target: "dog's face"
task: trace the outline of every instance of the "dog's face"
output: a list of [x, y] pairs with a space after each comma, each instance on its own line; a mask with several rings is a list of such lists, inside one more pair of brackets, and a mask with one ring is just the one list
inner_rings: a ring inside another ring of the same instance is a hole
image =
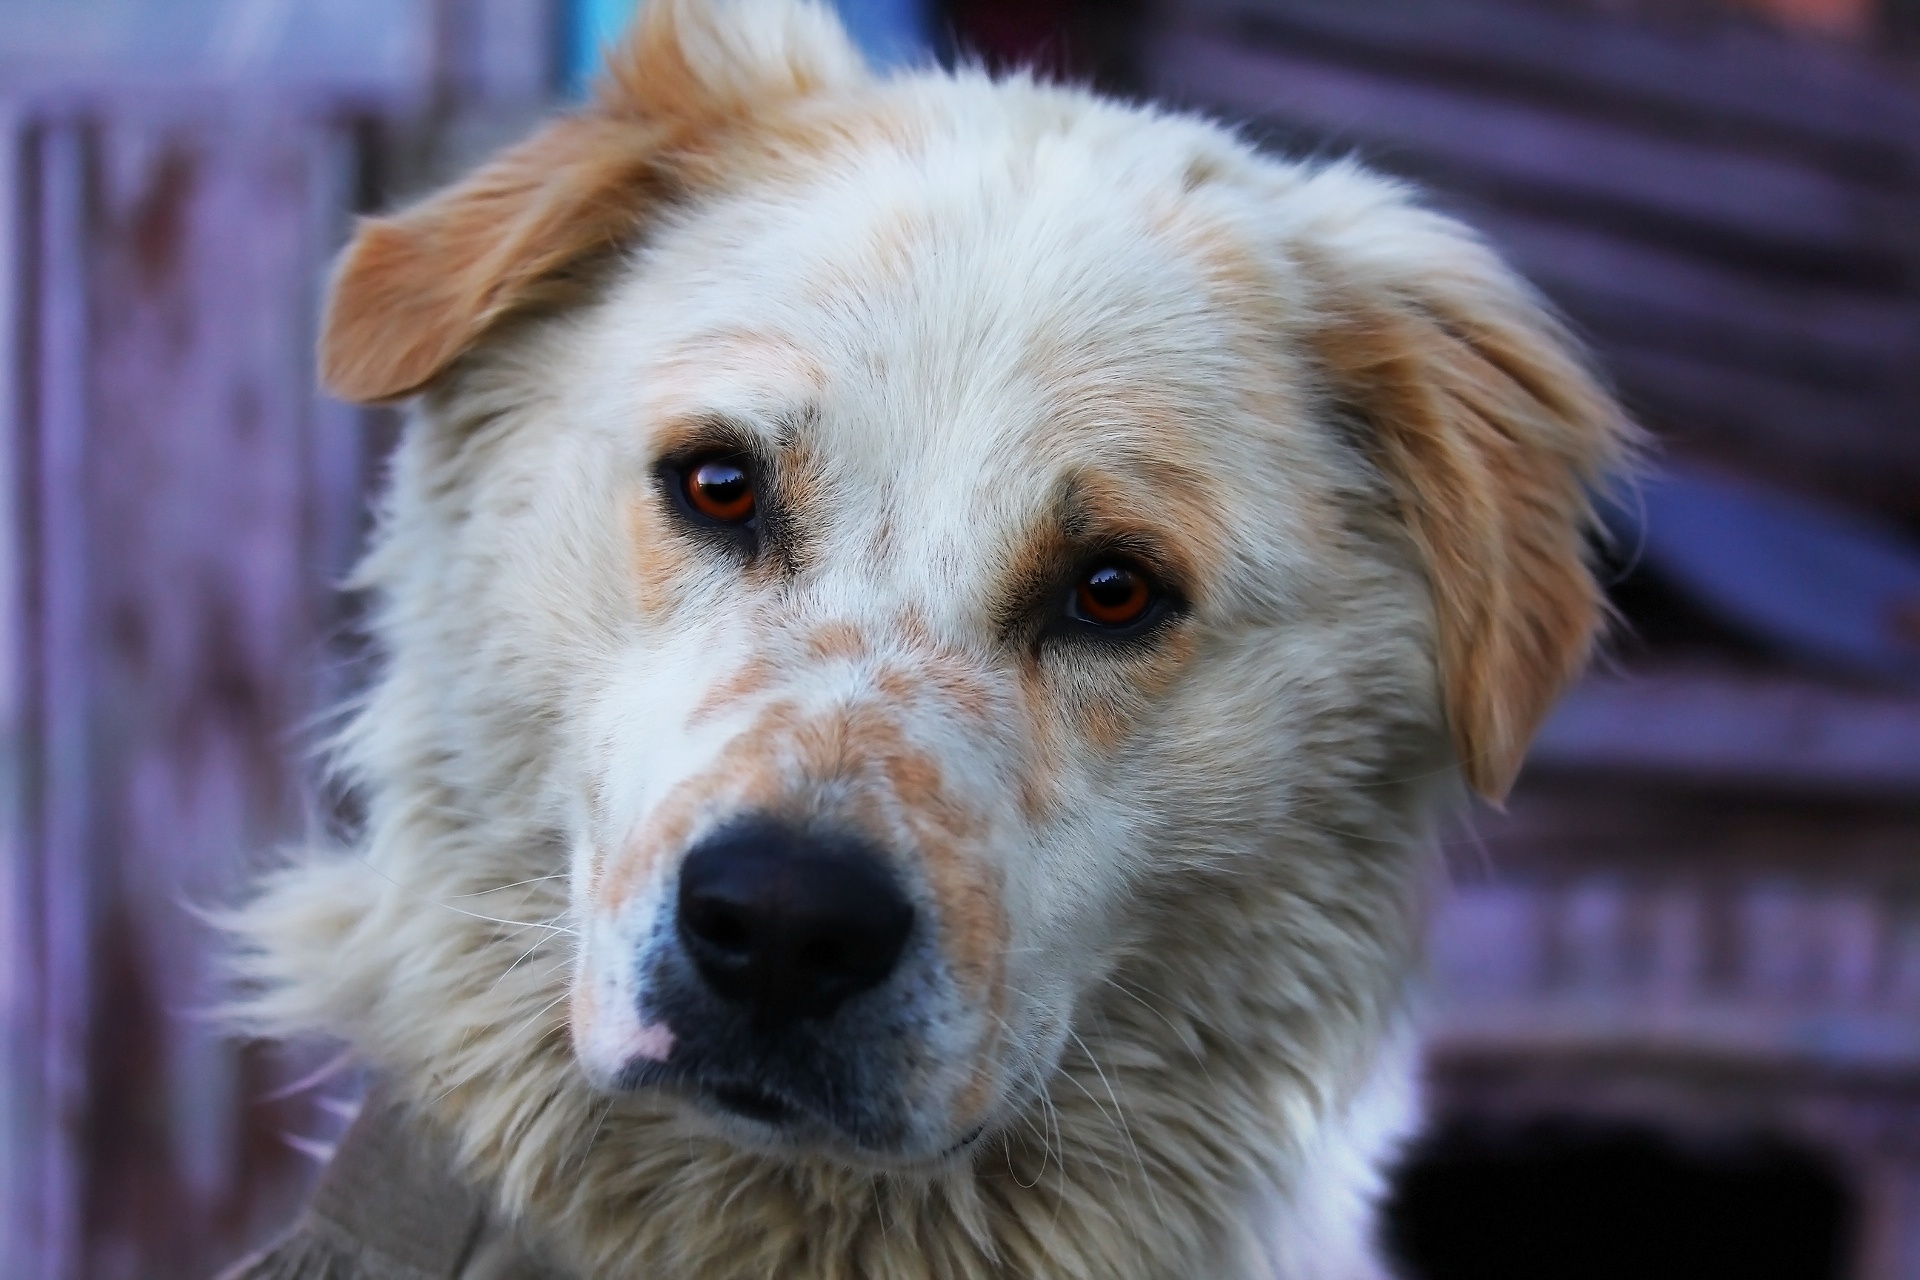
[[[1036, 1089], [1071, 1029], [1076, 1000], [1126, 938], [1136, 886], [1183, 847], [1245, 845], [1213, 828], [1266, 819], [1290, 775], [1286, 667], [1344, 668], [1338, 657], [1279, 659], [1277, 646], [1331, 648], [1349, 596], [1368, 596], [1369, 633], [1347, 641], [1403, 649], [1395, 669], [1419, 668], [1407, 585], [1340, 540], [1341, 457], [1277, 352], [1250, 383], [1243, 353], [1262, 342], [1256, 319], [1223, 298], [1164, 190], [1177, 173], [1099, 190], [1098, 149], [1066, 146], [1043, 170], [1019, 177], [992, 147], [922, 159], [879, 154], [769, 204], [755, 192], [665, 233], [593, 318], [559, 416], [595, 425], [587, 465], [619, 478], [617, 507], [591, 517], [626, 541], [595, 573], [630, 602], [615, 655], [593, 677], [581, 709], [573, 894], [584, 935], [571, 1005], [581, 1062], [606, 1087], [671, 1085], [749, 1136], [823, 1142], [880, 1158], [925, 1158], [956, 1147]], [[1271, 783], [1239, 813], [1213, 804], [1223, 752]], [[1389, 692], [1431, 718], [1431, 695], [1417, 674]], [[1250, 716], [1233, 706], [1251, 681], [1270, 703]], [[543, 500], [581, 490], [565, 476]]]
[[[507, 697], [545, 744], [536, 783], [565, 839], [575, 956], [565, 996], [578, 1063], [600, 1090], [664, 1092], [738, 1142], [890, 1166], [937, 1163], [1023, 1111], [1076, 1033], [1078, 1013], [1130, 950], [1165, 943], [1156, 905], [1183, 886], [1298, 874], [1308, 898], [1341, 879], [1284, 869], [1289, 831], [1337, 820], [1343, 791], [1391, 788], [1455, 750], [1473, 781], [1495, 790], [1592, 628], [1593, 589], [1579, 558], [1580, 483], [1611, 448], [1613, 420], [1524, 295], [1463, 233], [1349, 169], [1307, 173], [1258, 159], [1210, 127], [1103, 106], [1067, 92], [962, 80], [889, 88], [795, 71], [756, 99], [750, 50], [739, 52], [724, 125], [702, 115], [703, 73], [666, 3], [634, 51], [628, 87], [449, 195], [366, 233], [343, 270], [329, 334], [334, 381], [371, 397], [429, 382], [473, 422], [434, 447], [462, 488], [446, 534], [476, 578], [468, 635], [500, 687], [452, 689], [451, 698]], [[644, 228], [589, 300], [536, 297], [598, 244], [610, 202]], [[545, 312], [497, 332], [524, 295]]]

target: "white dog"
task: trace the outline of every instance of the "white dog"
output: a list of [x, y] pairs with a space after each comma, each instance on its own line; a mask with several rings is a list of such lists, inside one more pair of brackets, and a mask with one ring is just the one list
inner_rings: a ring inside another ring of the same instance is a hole
[[1435, 869], [1428, 824], [1463, 785], [1497, 797], [1554, 696], [1585, 659], [1601, 608], [1585, 559], [1589, 489], [1617, 463], [1631, 433], [1535, 297], [1469, 231], [1356, 165], [1285, 163], [1202, 121], [975, 71], [871, 78], [829, 14], [799, 0], [652, 0], [595, 100], [426, 203], [363, 225], [338, 270], [322, 348], [329, 385], [364, 402], [418, 395], [365, 581], [386, 662], [342, 748], [369, 817], [353, 849], [311, 851], [272, 877], [241, 919], [257, 1027], [341, 1037], [380, 1074], [400, 1118], [445, 1145], [449, 1177], [485, 1196], [489, 1221], [564, 1276], [701, 1280], [1357, 1277], [1375, 1275], [1370, 1202], [1411, 1112], [1410, 996]]

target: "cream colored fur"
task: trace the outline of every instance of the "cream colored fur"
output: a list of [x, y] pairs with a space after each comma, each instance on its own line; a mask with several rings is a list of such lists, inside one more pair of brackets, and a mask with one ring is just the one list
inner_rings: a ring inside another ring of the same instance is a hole
[[[306, 850], [266, 880], [239, 925], [256, 1029], [340, 1037], [455, 1136], [467, 1171], [587, 1278], [1350, 1280], [1375, 1275], [1370, 1220], [1382, 1164], [1412, 1121], [1409, 999], [1435, 867], [1427, 826], [1467, 777], [1494, 792], [1594, 629], [1583, 488], [1613, 462], [1625, 432], [1552, 323], [1472, 235], [1361, 168], [1265, 158], [1210, 124], [972, 71], [869, 81], [829, 17], [805, 5], [649, 0], [647, 23], [596, 105], [435, 202], [369, 227], [343, 267], [327, 339], [334, 384], [364, 398], [422, 391], [398, 454], [376, 544], [361, 572], [385, 666], [340, 745], [368, 818], [352, 847]], [[780, 1149], [669, 1098], [613, 1088], [623, 1056], [648, 1041], [632, 972], [688, 840], [743, 808], [828, 796], [925, 871], [954, 980], [929, 1038], [910, 1139], [895, 1154]], [[1064, 493], [1168, 544], [1190, 607], [1147, 646], [1123, 651], [1011, 641], [996, 612], [1013, 575], [1046, 545]], [[789, 563], [744, 565], [678, 533], [652, 473], [662, 448], [720, 418], [782, 460], [804, 550]], [[806, 733], [839, 744], [826, 765]]]

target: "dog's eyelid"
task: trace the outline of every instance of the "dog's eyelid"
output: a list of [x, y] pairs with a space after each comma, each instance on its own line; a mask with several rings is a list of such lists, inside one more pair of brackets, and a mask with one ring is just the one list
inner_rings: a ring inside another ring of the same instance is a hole
[[762, 434], [734, 420], [708, 420], [688, 430], [673, 433], [657, 452], [660, 465], [682, 466], [714, 458], [734, 458], [750, 460], [758, 470], [764, 470], [772, 452]]

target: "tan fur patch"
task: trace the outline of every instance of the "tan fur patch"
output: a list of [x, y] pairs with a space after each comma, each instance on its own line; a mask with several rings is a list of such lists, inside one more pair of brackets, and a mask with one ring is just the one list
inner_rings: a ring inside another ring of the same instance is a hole
[[1005, 907], [973, 844], [985, 835], [984, 820], [947, 791], [937, 759], [910, 744], [896, 719], [877, 706], [861, 704], [803, 718], [793, 703], [778, 702], [763, 710], [708, 769], [680, 783], [655, 811], [643, 836], [621, 852], [618, 867], [594, 892], [601, 911], [618, 914], [663, 858], [683, 851], [700, 819], [722, 800], [730, 810], [778, 812], [802, 801], [807, 784], [847, 782], [859, 784], [850, 816], [890, 847], [886, 834], [903, 820], [941, 910], [944, 945], [957, 976], [975, 992], [986, 996], [1004, 973]]
[[714, 683], [702, 697], [688, 717], [688, 727], [700, 727], [734, 709], [750, 698], [764, 691], [771, 685], [775, 670], [774, 664], [763, 655], [756, 654], [730, 675]]
[[642, 833], [620, 853], [618, 866], [588, 890], [606, 915], [619, 915], [663, 859], [684, 852], [698, 823], [721, 801], [743, 812], [768, 806], [782, 795], [781, 742], [802, 721], [798, 708], [791, 702], [775, 702], [762, 710], [752, 726], [735, 737], [712, 767], [681, 782], [656, 808]]
[[937, 639], [922, 612], [915, 607], [903, 611], [893, 623], [892, 633], [915, 658], [917, 666], [910, 672], [887, 667], [876, 678], [877, 685], [888, 698], [903, 705], [923, 696], [940, 699], [943, 713], [956, 714], [970, 721], [983, 721], [992, 715], [998, 702], [992, 686], [976, 672], [975, 661]]
[[1360, 409], [1374, 433], [1373, 443], [1431, 579], [1439, 627], [1439, 657], [1445, 704], [1456, 748], [1469, 783], [1491, 800], [1505, 795], [1536, 728], [1569, 679], [1584, 665], [1603, 612], [1600, 591], [1587, 565], [1588, 499], [1584, 489], [1617, 464], [1633, 435], [1614, 404], [1573, 355], [1572, 344], [1488, 252], [1461, 233], [1448, 232], [1439, 248], [1468, 263], [1388, 287], [1314, 256], [1307, 263], [1329, 292], [1327, 321], [1308, 336], [1341, 397]]
[[949, 794], [937, 758], [911, 744], [894, 716], [872, 704], [858, 704], [793, 725], [792, 739], [783, 751], [803, 778], [813, 782], [846, 781], [867, 783], [856, 792], [852, 817], [883, 840], [899, 818], [905, 822], [929, 884], [941, 908], [943, 945], [958, 979], [978, 994], [990, 992], [1003, 970], [1006, 927], [1004, 904], [974, 845], [986, 834], [983, 818]]
[[633, 577], [638, 609], [643, 617], [653, 619], [663, 618], [678, 600], [687, 562], [685, 549], [662, 525], [659, 496], [650, 489], [631, 497], [627, 505], [627, 524], [634, 555]]
[[818, 660], [855, 660], [863, 657], [870, 651], [867, 642], [859, 628], [848, 622], [831, 622], [818, 627], [807, 637], [806, 648], [809, 655]]
[[1045, 822], [1061, 802], [1062, 780], [1059, 763], [1065, 750], [1065, 718], [1061, 713], [1042, 666], [1037, 657], [1029, 656], [1022, 660], [1019, 676], [1027, 739], [1031, 746], [1020, 770], [1018, 799], [1023, 816], [1035, 826]]
[[947, 709], [969, 720], [977, 722], [987, 720], [996, 710], [996, 700], [990, 687], [983, 681], [975, 677], [960, 662], [936, 660], [927, 666], [926, 679]]
[[454, 186], [398, 214], [363, 221], [335, 270], [321, 331], [321, 378], [331, 391], [347, 400], [374, 401], [405, 396], [430, 382], [507, 315], [539, 303], [571, 265], [629, 241], [654, 207], [691, 189], [714, 190], [774, 163], [803, 168], [805, 159], [849, 141], [848, 121], [794, 114], [795, 104], [828, 88], [859, 84], [865, 73], [842, 37], [814, 41], [812, 60], [791, 56], [754, 66], [703, 65], [695, 50], [716, 51], [712, 15], [675, 2], [647, 6], [630, 39], [609, 58], [609, 74], [587, 109], [549, 125]]
[[527, 304], [539, 284], [591, 251], [620, 243], [631, 235], [663, 182], [655, 163], [666, 129], [581, 115], [557, 121], [460, 184], [398, 215], [364, 221], [336, 269], [321, 335], [321, 375], [329, 389], [347, 400], [374, 401], [403, 396], [429, 382], [499, 319]]

